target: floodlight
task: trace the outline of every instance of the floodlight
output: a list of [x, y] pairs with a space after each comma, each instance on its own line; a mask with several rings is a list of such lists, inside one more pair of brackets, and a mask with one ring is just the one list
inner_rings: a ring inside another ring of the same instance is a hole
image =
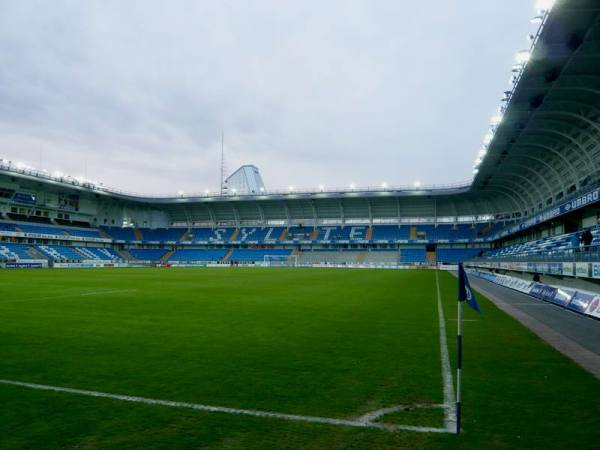
[[421, 182], [419, 181], [415, 181], [414, 183], [414, 187], [416, 188], [420, 188], [421, 186]]
[[294, 186], [289, 186], [289, 191], [294, 191], [295, 187], [294, 189]]
[[476, 168], [473, 169], [473, 174], [476, 174], [480, 171]]
[[322, 192], [323, 192], [325, 188], [324, 189], [324, 185], [320, 184], [318, 187], [319, 191]]
[[479, 157], [483, 158], [486, 155], [487, 151], [485, 148], [482, 148], [479, 152], [479, 154], [478, 152]]
[[353, 183], [351, 183], [349, 187], [351, 188], [349, 189], [353, 189], [351, 190], [355, 189], [355, 184]]
[[179, 189], [178, 194], [179, 196], [183, 196], [184, 195], [184, 191], [180, 190]]
[[383, 189], [386, 189], [388, 186], [387, 182], [383, 182], [381, 186]]
[[520, 50], [515, 56], [515, 60], [516, 60], [518, 64], [522, 64], [523, 65], [529, 61], [530, 57], [531, 56], [529, 51], [527, 50]]
[[542, 15], [538, 15], [529, 20], [533, 24], [541, 24], [543, 21], [543, 17]]
[[499, 114], [492, 116], [491, 120], [490, 118], [490, 123], [495, 126], [500, 124], [502, 120], [503, 116]]
[[555, 0], [537, 0], [536, 5], [537, 12], [538, 11], [543, 12], [547, 12], [552, 9], [553, 6], [555, 2]]
[[260, 192], [264, 192], [265, 190], [265, 188], [261, 186], [260, 189], [259, 187]]
[[491, 133], [487, 133], [484, 137], [483, 141], [484, 145], [489, 145], [491, 142], [493, 138], [493, 134]]

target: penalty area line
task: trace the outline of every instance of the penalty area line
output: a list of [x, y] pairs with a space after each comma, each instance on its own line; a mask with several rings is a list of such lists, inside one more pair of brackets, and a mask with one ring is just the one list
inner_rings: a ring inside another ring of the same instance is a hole
[[315, 423], [329, 425], [379, 429], [389, 431], [410, 431], [428, 433], [449, 433], [449, 428], [426, 427], [407, 425], [400, 425], [375, 422], [364, 416], [358, 419], [341, 419], [280, 413], [276, 412], [235, 408], [165, 400], [79, 389], [10, 380], [0, 379], [0, 384], [16, 386], [39, 390], [65, 393], [137, 403], [162, 406], [174, 408], [183, 408], [206, 412], [280, 419], [291, 421]]

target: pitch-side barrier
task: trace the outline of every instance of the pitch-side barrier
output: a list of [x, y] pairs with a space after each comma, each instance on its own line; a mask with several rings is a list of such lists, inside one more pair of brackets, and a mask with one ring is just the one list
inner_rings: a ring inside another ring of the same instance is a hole
[[584, 315], [600, 319], [600, 295], [596, 293], [537, 282], [524, 280], [520, 278], [474, 269], [468, 269], [468, 272], [474, 276], [491, 282], [520, 292]]

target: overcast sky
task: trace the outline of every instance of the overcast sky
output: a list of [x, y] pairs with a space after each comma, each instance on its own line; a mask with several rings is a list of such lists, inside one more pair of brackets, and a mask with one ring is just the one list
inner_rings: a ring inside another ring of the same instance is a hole
[[367, 185], [456, 182], [470, 178], [474, 158], [508, 81], [515, 53], [528, 46], [526, 35], [535, 28], [528, 21], [535, 14], [533, 0], [436, 0], [296, 1], [272, 0], [158, 1], [0, 0], [0, 157], [74, 175], [85, 175], [104, 184], [138, 192], [194, 192], [219, 189], [220, 130], [225, 130], [226, 161], [229, 172], [249, 162], [259, 167], [268, 188]]

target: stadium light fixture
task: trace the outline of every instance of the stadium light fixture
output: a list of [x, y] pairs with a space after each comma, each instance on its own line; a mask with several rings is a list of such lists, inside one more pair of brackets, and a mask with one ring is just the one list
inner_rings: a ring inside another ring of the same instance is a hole
[[381, 186], [383, 189], [387, 189], [388, 185], [387, 182], [383, 182], [381, 185]]
[[516, 59], [517, 63], [522, 65], [526, 64], [529, 60], [531, 56], [529, 51], [527, 50], [520, 50], [515, 56], [515, 61]]
[[493, 138], [493, 134], [491, 133], [487, 133], [484, 137], [483, 142], [486, 146], [490, 144]]
[[353, 183], [351, 183], [349, 187], [350, 187], [351, 190], [354, 190], [355, 188], [355, 184]]
[[492, 116], [490, 120], [491, 125], [496, 126], [500, 124], [503, 118], [504, 117], [500, 114], [498, 114], [493, 116]]
[[324, 185], [320, 184], [318, 187], [319, 191], [322, 192], [325, 190]]
[[529, 20], [533, 24], [541, 24], [543, 21], [543, 15], [538, 15]]
[[419, 188], [421, 187], [421, 182], [419, 181], [415, 181], [414, 183], [414, 187], [418, 189]]
[[184, 191], [180, 190], [179, 189], [178, 194], [180, 197], [183, 197], [184, 193]]
[[205, 189], [204, 193], [207, 195], [208, 195], [210, 191], [208, 190], [210, 189]]
[[232, 192], [234, 195], [237, 191], [237, 189], [233, 188], [232, 187]]
[[478, 154], [480, 158], [482, 158], [486, 155], [487, 151], [487, 149], [483, 148], [479, 151], [479, 153]]
[[260, 189], [259, 187], [260, 192], [264, 192], [265, 190], [265, 188], [261, 186]]
[[294, 191], [295, 187], [294, 189], [294, 186], [289, 186], [289, 191]]
[[555, 4], [555, 0], [537, 0], [536, 5], [536, 10], [542, 13], [549, 12]]
[[474, 175], [478, 173], [479, 171], [479, 169], [478, 168], [474, 168], [472, 172], [473, 172]]

